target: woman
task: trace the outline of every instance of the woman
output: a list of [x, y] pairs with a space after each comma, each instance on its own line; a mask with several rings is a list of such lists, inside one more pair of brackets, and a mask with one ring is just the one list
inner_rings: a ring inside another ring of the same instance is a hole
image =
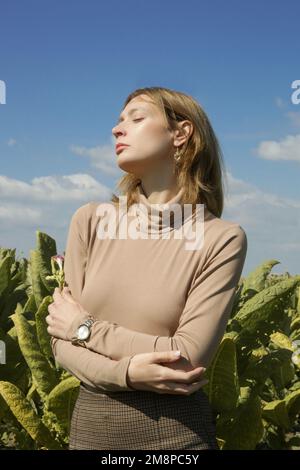
[[[247, 240], [245, 232], [238, 223], [221, 219], [223, 209], [222, 160], [218, 142], [207, 116], [195, 99], [183, 93], [160, 87], [138, 89], [127, 97], [119, 120], [112, 130], [117, 143], [127, 144], [116, 149], [118, 166], [127, 173], [118, 184], [127, 201], [114, 195], [109, 203], [90, 202], [78, 208], [71, 219], [65, 255], [65, 276], [68, 287], [61, 292], [56, 288], [47, 320], [54, 356], [58, 363], [81, 381], [79, 393], [72, 416], [69, 449], [218, 449], [214, 416], [207, 397], [202, 388], [205, 383], [203, 373], [211, 362], [225, 331], [246, 256]], [[183, 230], [193, 227], [204, 236], [190, 237], [191, 232]], [[173, 354], [177, 349], [182, 353], [179, 359]], [[184, 203], [190, 208], [186, 216]], [[88, 319], [86, 325], [79, 328]]]

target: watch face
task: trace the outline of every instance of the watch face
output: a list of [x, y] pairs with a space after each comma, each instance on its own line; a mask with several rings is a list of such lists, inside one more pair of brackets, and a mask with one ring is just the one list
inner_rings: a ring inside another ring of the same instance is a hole
[[83, 340], [87, 339], [89, 335], [89, 328], [85, 325], [83, 325], [78, 328], [78, 334], [77, 332], [78, 339]]

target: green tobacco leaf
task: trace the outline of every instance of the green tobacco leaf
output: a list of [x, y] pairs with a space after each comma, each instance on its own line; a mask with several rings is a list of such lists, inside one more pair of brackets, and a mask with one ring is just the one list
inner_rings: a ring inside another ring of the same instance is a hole
[[11, 317], [15, 325], [18, 336], [19, 345], [25, 360], [30, 368], [35, 385], [43, 401], [58, 382], [55, 372], [40, 349], [34, 328], [33, 328], [22, 314], [13, 314]]
[[46, 296], [43, 300], [36, 314], [36, 327], [38, 342], [41, 350], [45, 357], [51, 362], [53, 355], [51, 346], [50, 341], [51, 336], [49, 334], [47, 330], [48, 325], [45, 319], [48, 314], [48, 305], [53, 302], [52, 296]]
[[48, 428], [43, 423], [33, 408], [30, 402], [26, 398], [24, 394], [14, 385], [8, 382], [2, 381], [0, 384], [0, 393], [3, 398], [16, 418], [31, 437], [38, 445], [50, 450], [61, 449], [60, 445], [52, 436]]
[[51, 256], [56, 255], [56, 244], [55, 240], [46, 234], [36, 230], [37, 246], [36, 250], [30, 250], [30, 276], [32, 283], [32, 287], [37, 307], [39, 307], [44, 297], [52, 293], [53, 289], [53, 284], [45, 278], [52, 274], [51, 265]]
[[237, 365], [235, 344], [233, 340], [227, 337], [223, 337], [213, 361], [207, 372], [209, 383], [207, 387], [206, 387], [211, 405], [217, 411], [224, 411], [234, 409], [236, 406], [239, 394], [239, 385], [237, 369]]
[[270, 287], [264, 289], [248, 300], [237, 314], [234, 319], [239, 325], [240, 329], [239, 333], [240, 337], [240, 340], [249, 333], [258, 337], [267, 333], [271, 333], [274, 329], [278, 327], [277, 323], [281, 320], [284, 315], [284, 308], [300, 280], [300, 276], [294, 276], [294, 277], [281, 281]]
[[54, 239], [45, 233], [38, 231], [36, 232], [37, 240], [37, 250], [40, 255], [40, 273], [41, 279], [43, 283], [47, 290], [51, 293], [53, 289], [53, 283], [52, 283], [46, 279], [47, 276], [52, 274], [51, 257], [57, 254], [56, 243]]
[[262, 417], [266, 420], [286, 430], [290, 429], [291, 423], [288, 414], [286, 403], [284, 400], [275, 400], [268, 403], [263, 407], [262, 412]]
[[291, 420], [294, 420], [296, 416], [300, 414], [300, 388], [296, 390], [295, 390], [287, 395], [285, 396], [284, 400], [286, 404], [287, 410]]
[[[260, 383], [264, 383], [267, 378], [271, 377], [272, 379], [276, 379], [277, 384], [283, 380], [283, 367], [291, 365], [291, 351], [284, 349], [279, 349], [277, 350], [271, 351], [266, 354], [265, 353], [260, 357], [254, 358], [254, 356], [251, 357], [247, 367], [244, 370], [242, 376], [243, 379], [254, 379]], [[294, 368], [293, 370], [293, 377], [294, 375]]]
[[251, 289], [257, 292], [262, 291], [265, 287], [266, 280], [272, 269], [276, 265], [280, 263], [279, 261], [273, 259], [265, 262], [261, 264], [256, 268], [245, 278], [243, 286], [242, 295], [246, 291]]
[[29, 296], [27, 301], [25, 305], [24, 306], [23, 311], [25, 312], [29, 311], [33, 313], [36, 313], [37, 309], [36, 303], [35, 302], [35, 298], [33, 293], [32, 292]]
[[3, 295], [2, 294], [9, 285], [11, 277], [11, 272], [10, 272], [12, 264], [14, 260], [12, 256], [8, 256], [6, 257], [0, 261], [0, 295]]
[[217, 432], [218, 438], [225, 441], [222, 447], [222, 450], [254, 450], [256, 446], [261, 439], [264, 431], [261, 413], [261, 403], [259, 397], [248, 387], [241, 387], [241, 392], [238, 405], [234, 412], [230, 412], [222, 413], [217, 421]]
[[73, 409], [78, 396], [80, 381], [75, 377], [73, 376], [61, 381], [50, 393], [45, 403], [45, 419], [49, 427], [51, 426], [64, 438], [68, 437], [70, 430], [70, 425]]
[[32, 287], [36, 305], [39, 307], [44, 297], [50, 294], [50, 293], [46, 288], [42, 281], [41, 274], [43, 263], [41, 253], [37, 250], [30, 250], [30, 267], [31, 271]]
[[284, 334], [280, 332], [277, 332], [270, 335], [270, 340], [277, 346], [281, 348], [289, 349], [289, 350], [293, 351], [292, 341], [289, 338], [289, 337]]

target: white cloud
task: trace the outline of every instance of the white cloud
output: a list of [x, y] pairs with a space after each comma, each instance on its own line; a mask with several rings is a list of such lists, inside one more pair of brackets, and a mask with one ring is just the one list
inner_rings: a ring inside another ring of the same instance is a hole
[[112, 192], [109, 188], [101, 184], [88, 174], [72, 174], [62, 176], [56, 175], [34, 178], [29, 183], [19, 180], [0, 175], [0, 246], [20, 250], [25, 254], [21, 255], [29, 257], [29, 250], [35, 247], [37, 230], [46, 233], [55, 239], [58, 252], [62, 252], [65, 248], [67, 232], [72, 215], [77, 208], [90, 201], [105, 201], [110, 199]]
[[6, 203], [5, 205], [0, 205], [0, 222], [10, 223], [12, 225], [31, 225], [32, 223], [41, 222], [43, 213], [41, 210], [28, 207], [24, 206], [26, 205]]
[[87, 201], [95, 198], [101, 200], [110, 196], [110, 191], [108, 188], [97, 181], [91, 176], [87, 174], [74, 174], [70, 175], [44, 176], [32, 179], [30, 183], [10, 178], [0, 175], [0, 196], [14, 200], [41, 201]]
[[229, 188], [228, 193], [225, 197], [225, 207], [222, 218], [237, 222], [245, 229], [248, 240], [248, 249], [246, 261], [243, 272], [250, 272], [264, 261], [271, 259], [276, 259], [280, 263], [272, 269], [272, 273], [283, 273], [287, 271], [291, 274], [300, 274], [300, 245], [299, 241], [300, 227], [300, 200], [288, 198], [283, 195], [266, 192], [259, 188], [240, 179], [234, 178], [230, 172], [227, 172], [227, 179]]
[[256, 150], [257, 154], [262, 158], [268, 160], [285, 160], [289, 161], [291, 160], [296, 161], [300, 161], [300, 133], [295, 135], [289, 135], [280, 141], [265, 141], [261, 142]]
[[113, 147], [109, 145], [98, 146], [89, 148], [81, 146], [71, 145], [70, 150], [74, 153], [81, 156], [86, 157], [90, 159], [91, 166], [100, 170], [105, 174], [111, 176], [121, 176], [121, 171], [116, 162], [116, 156], [114, 152]]
[[16, 140], [12, 138], [11, 138], [7, 141], [7, 145], [10, 146], [14, 146], [16, 144]]
[[[291, 253], [293, 248], [299, 247], [300, 219], [300, 200], [289, 198], [271, 193], [266, 192], [253, 185], [237, 179], [233, 177], [231, 173], [227, 173], [227, 179], [230, 190], [225, 198], [225, 209], [224, 214], [230, 219], [238, 221], [242, 225], [254, 236], [256, 241], [262, 241], [266, 244], [266, 248], [269, 249], [279, 243], [285, 246], [287, 251], [290, 245]], [[274, 256], [280, 256], [280, 250], [274, 248]], [[298, 257], [300, 263], [300, 253], [298, 250]]]

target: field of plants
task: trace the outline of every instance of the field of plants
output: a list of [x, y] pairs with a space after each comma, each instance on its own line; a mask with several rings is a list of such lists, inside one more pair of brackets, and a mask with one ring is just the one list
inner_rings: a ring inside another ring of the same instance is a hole
[[[300, 449], [300, 275], [292, 276], [288, 273], [277, 275], [271, 273], [272, 267], [280, 262], [276, 260], [266, 260], [246, 277], [241, 279], [236, 291], [234, 304], [225, 334], [212, 363], [205, 373], [210, 382], [204, 387], [216, 416], [218, 444], [221, 450], [234, 449], [250, 450], [259, 449]], [[52, 273], [51, 257], [57, 254], [55, 240], [43, 232], [36, 231], [36, 248], [30, 251], [29, 258], [16, 258], [15, 249], [0, 248], [0, 446], [1, 450], [16, 449], [67, 449], [70, 420], [79, 389], [79, 380], [60, 367], [53, 357], [45, 318], [48, 314], [47, 306], [52, 302], [52, 294], [57, 283], [49, 277]]]

